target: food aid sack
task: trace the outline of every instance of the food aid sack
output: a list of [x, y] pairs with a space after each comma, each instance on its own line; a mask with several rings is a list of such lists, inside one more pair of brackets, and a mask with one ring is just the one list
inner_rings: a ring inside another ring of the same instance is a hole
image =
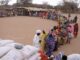
[[7, 46], [3, 46], [5, 47], [0, 47], [0, 58], [1, 58], [11, 50], [11, 48]]
[[6, 46], [7, 44], [14, 43], [14, 41], [12, 40], [1, 40], [0, 43], [0, 48], [2, 46]]
[[23, 55], [19, 50], [13, 49], [10, 51], [5, 55], [0, 59], [2, 60], [24, 60], [24, 56]]
[[38, 53], [34, 54], [36, 55], [31, 56], [28, 60], [41, 60], [40, 54]]
[[5, 45], [11, 47], [18, 49], [22, 49], [24, 45], [20, 43], [12, 43]]
[[38, 54], [38, 49], [35, 47], [28, 45], [24, 46], [24, 48], [22, 50], [22, 51], [24, 55], [27, 59], [36, 54], [37, 52]]

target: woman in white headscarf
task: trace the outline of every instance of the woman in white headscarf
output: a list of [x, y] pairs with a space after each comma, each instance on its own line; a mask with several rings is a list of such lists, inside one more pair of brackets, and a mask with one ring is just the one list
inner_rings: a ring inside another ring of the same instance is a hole
[[40, 40], [41, 30], [37, 30], [35, 35], [33, 39], [33, 45], [38, 48], [40, 48], [40, 47], [41, 38]]

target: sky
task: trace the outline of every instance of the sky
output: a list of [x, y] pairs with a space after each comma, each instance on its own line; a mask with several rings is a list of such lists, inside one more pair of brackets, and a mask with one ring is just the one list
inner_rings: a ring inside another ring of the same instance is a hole
[[62, 0], [33, 0], [33, 3], [41, 4], [45, 2], [47, 2], [49, 4], [54, 6], [60, 3]]
[[[54, 6], [55, 6], [62, 3], [62, 0], [32, 0], [32, 3], [37, 4], [44, 4], [42, 3], [46, 2], [51, 5]], [[11, 0], [9, 4], [11, 5], [15, 3], [16, 3], [17, 0]], [[74, 0], [77, 1], [80, 3], [80, 2], [80, 0]], [[78, 7], [80, 8], [80, 4], [79, 5]], [[71, 0], [66, 0], [69, 1]]]
[[11, 5], [17, 2], [15, 1], [17, 0], [12, 0], [8, 3]]
[[[63, 0], [33, 0], [32, 2], [35, 4], [41, 4], [45, 2], [46, 2], [51, 5], [55, 6], [61, 2]], [[15, 1], [17, 0], [11, 0], [9, 4], [11, 5], [17, 2]]]

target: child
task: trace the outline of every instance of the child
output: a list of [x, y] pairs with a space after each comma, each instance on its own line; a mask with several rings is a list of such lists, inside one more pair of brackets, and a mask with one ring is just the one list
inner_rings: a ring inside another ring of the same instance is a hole
[[72, 38], [71, 31], [72, 33], [71, 27], [72, 26], [68, 25], [67, 30], [67, 43], [71, 44], [70, 43], [70, 41]]

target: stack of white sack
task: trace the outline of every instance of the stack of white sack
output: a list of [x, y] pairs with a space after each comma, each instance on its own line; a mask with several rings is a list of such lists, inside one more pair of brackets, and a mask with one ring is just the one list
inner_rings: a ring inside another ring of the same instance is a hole
[[41, 59], [39, 52], [38, 54], [39, 49], [33, 46], [28, 45], [24, 46], [23, 44], [17, 43], [15, 41], [11, 40], [1, 40], [0, 43], [0, 60], [40, 60], [40, 57]]
[[20, 43], [12, 43], [5, 45], [11, 47], [18, 49], [22, 49], [24, 45]]
[[0, 47], [0, 58], [1, 58], [7, 54], [11, 49], [10, 47], [4, 46], [5, 47]]
[[8, 44], [14, 43], [14, 41], [12, 40], [1, 40], [0, 38], [0, 47], [5, 46]]
[[0, 59], [3, 60], [24, 60], [24, 58], [22, 54], [19, 50], [13, 49], [11, 50]]
[[20, 43], [17, 43], [13, 40], [0, 40], [0, 47], [7, 46], [12, 47], [10, 48], [14, 48], [21, 49], [24, 45]]
[[40, 53], [37, 53], [35, 54], [28, 59], [29, 60], [41, 60], [41, 58], [39, 54]]
[[35, 47], [28, 45], [24, 46], [24, 48], [22, 50], [23, 55], [24, 53], [25, 60], [40, 60], [40, 57], [41, 59], [39, 52], [38, 54], [39, 49]]

